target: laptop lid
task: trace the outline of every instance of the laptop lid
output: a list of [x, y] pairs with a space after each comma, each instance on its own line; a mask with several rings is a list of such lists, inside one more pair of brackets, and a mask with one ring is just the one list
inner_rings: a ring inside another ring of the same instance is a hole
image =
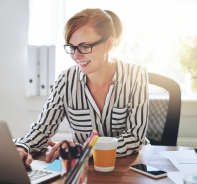
[[[15, 145], [13, 142], [12, 137], [5, 121], [0, 120], [0, 184], [2, 183], [23, 184], [29, 184], [31, 183], [28, 176], [24, 165], [19, 155]], [[51, 172], [53, 173], [46, 178], [40, 179], [37, 181], [39, 182], [35, 181], [32, 183], [40, 183], [46, 180], [48, 180], [61, 174], [58, 172], [53, 171]]]

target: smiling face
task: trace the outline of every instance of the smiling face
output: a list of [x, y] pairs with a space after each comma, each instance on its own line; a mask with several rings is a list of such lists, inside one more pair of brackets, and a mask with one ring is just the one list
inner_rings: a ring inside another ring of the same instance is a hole
[[[93, 48], [92, 46], [92, 52], [88, 54], [81, 54], [76, 48], [75, 53], [76, 54], [71, 54], [72, 59], [76, 62], [79, 67], [84, 74], [90, 74], [98, 71], [102, 69], [108, 61], [108, 53], [111, 48], [110, 45], [111, 47], [110, 39], [109, 39], [104, 42], [94, 46]], [[91, 44], [101, 39], [102, 39], [101, 36], [98, 35], [92, 27], [87, 24], [85, 25], [84, 25], [75, 31], [72, 35], [69, 41], [69, 44], [71, 44], [75, 46], [77, 46], [81, 43]]]

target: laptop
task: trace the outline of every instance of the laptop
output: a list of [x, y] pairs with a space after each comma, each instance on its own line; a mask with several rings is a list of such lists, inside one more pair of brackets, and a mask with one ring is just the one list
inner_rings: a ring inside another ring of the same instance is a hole
[[[61, 172], [50, 170], [44, 169], [49, 164], [43, 161], [33, 160], [32, 165], [31, 163], [32, 170], [31, 172], [27, 172], [25, 167], [19, 155], [15, 145], [13, 142], [11, 134], [5, 121], [1, 120], [0, 121], [0, 184], [4, 183], [4, 184], [8, 183], [17, 184], [36, 184], [44, 182], [61, 175]], [[33, 179], [30, 179], [28, 175], [34, 175], [35, 173], [35, 169], [39, 174], [39, 176], [37, 177], [32, 176]]]

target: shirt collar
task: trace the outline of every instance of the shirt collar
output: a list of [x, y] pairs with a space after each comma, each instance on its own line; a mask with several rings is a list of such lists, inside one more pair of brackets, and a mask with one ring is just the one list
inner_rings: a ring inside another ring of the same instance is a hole
[[[121, 82], [121, 81], [123, 77], [123, 67], [121, 63], [121, 61], [117, 60], [117, 66], [116, 71], [113, 78], [113, 82]], [[87, 79], [85, 74], [80, 70], [79, 73], [79, 78], [82, 83], [82, 80], [85, 84], [87, 81]]]
[[82, 83], [82, 80], [85, 84], [86, 82], [86, 75], [83, 73], [82, 72], [80, 69], [79, 74], [79, 78]]
[[121, 63], [123, 63], [121, 61], [117, 60], [116, 59], [117, 66], [116, 71], [114, 75], [113, 80], [115, 82], [121, 82], [123, 77], [123, 67]]

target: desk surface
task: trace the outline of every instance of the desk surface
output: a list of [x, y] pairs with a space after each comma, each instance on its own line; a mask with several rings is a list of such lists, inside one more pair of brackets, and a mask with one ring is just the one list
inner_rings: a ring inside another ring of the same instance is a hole
[[[170, 184], [174, 183], [169, 179], [171, 178], [166, 177], [158, 179], [153, 179], [142, 174], [136, 172], [129, 169], [129, 166], [132, 165], [142, 163], [161, 169], [168, 172], [177, 171], [176, 167], [167, 159], [163, 157], [159, 154], [160, 151], [175, 150], [188, 150], [193, 148], [191, 148], [178, 146], [154, 146], [146, 145], [148, 146], [143, 146], [142, 150], [139, 153], [116, 159], [116, 163], [114, 171], [105, 173], [99, 172], [94, 170], [93, 161], [91, 160], [89, 161], [88, 176], [88, 184], [98, 184], [102, 183], [107, 182], [107, 184], [122, 184], [120, 183], [127, 184], [155, 184], [153, 183], [162, 184]], [[61, 178], [57, 178], [46, 183], [57, 184], [62, 184], [62, 182]]]

